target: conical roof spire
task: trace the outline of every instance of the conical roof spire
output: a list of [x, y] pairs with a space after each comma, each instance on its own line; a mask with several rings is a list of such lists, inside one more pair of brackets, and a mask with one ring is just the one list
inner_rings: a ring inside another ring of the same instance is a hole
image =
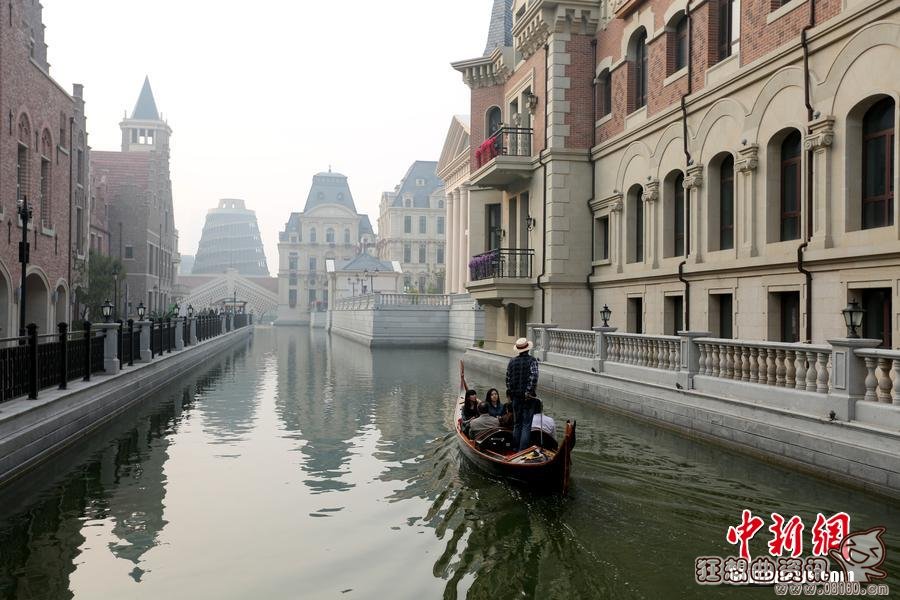
[[149, 81], [148, 75], [145, 80], [131, 118], [138, 120], [152, 120], [159, 121], [160, 117]]
[[484, 56], [490, 56], [497, 47], [503, 47], [512, 46], [512, 16], [513, 0], [494, 0], [486, 46]]

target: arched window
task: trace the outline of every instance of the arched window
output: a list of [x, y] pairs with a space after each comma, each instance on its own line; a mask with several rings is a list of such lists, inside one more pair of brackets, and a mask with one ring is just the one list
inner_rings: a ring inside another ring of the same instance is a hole
[[665, 218], [664, 227], [665, 257], [685, 256], [685, 211], [684, 176], [683, 171], [672, 171], [665, 179], [664, 194], [664, 200]]
[[730, 154], [721, 161], [718, 169], [719, 181], [718, 191], [719, 195], [718, 201], [719, 215], [719, 250], [734, 249], [734, 159]]
[[491, 137], [500, 127], [502, 123], [502, 117], [500, 108], [496, 106], [492, 106], [486, 113], [485, 128], [485, 139]]
[[893, 225], [894, 171], [894, 112], [895, 104], [893, 98], [884, 98], [868, 109], [863, 119], [862, 137], [862, 228], [866, 229]]
[[30, 196], [30, 163], [28, 149], [31, 142], [30, 123], [26, 115], [22, 114], [19, 121], [18, 128], [17, 176], [17, 201], [26, 198]]
[[610, 114], [612, 110], [612, 86], [611, 77], [609, 69], [605, 69], [597, 76], [597, 111], [598, 117], [604, 117]]
[[636, 110], [646, 105], [647, 101], [648, 73], [648, 56], [646, 44], [647, 36], [645, 28], [642, 28], [633, 34], [629, 50], [629, 56], [630, 62], [629, 69], [632, 74], [632, 81], [631, 92], [632, 102], [631, 111]]
[[333, 228], [327, 228], [326, 233], [326, 243], [335, 243], [335, 232]]
[[643, 189], [641, 185], [633, 185], [628, 191], [626, 201], [626, 207], [627, 239], [629, 240], [628, 255], [628, 262], [631, 263], [643, 262], [644, 254], [644, 230]]
[[51, 158], [53, 155], [53, 144], [52, 137], [49, 131], [45, 129], [42, 134], [41, 147], [41, 159], [40, 182], [39, 192], [40, 196], [39, 200], [41, 221], [43, 228], [52, 229], [52, 215]]
[[309, 238], [310, 243], [316, 243], [317, 241], [317, 236], [316, 227], [315, 229], [314, 227], [310, 229]]
[[667, 75], [671, 75], [676, 72], [687, 66], [687, 52], [688, 20], [684, 12], [679, 12], [672, 20], [667, 28], [666, 45], [667, 43]]
[[801, 135], [799, 131], [795, 130], [784, 139], [781, 145], [780, 158], [780, 239], [783, 241], [799, 239], [801, 226], [801, 164], [802, 160], [801, 145]]

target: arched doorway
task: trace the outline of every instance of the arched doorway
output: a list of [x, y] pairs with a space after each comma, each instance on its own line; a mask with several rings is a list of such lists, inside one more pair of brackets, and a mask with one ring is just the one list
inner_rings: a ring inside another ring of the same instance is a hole
[[5, 271], [0, 268], [0, 338], [11, 337], [18, 333], [10, 326], [10, 315], [11, 287]]
[[38, 273], [32, 273], [27, 276], [26, 281], [25, 324], [35, 323], [38, 327], [39, 333], [49, 333], [48, 323], [49, 301], [49, 290], [43, 278]]
[[57, 287], [55, 295], [55, 319], [54, 326], [62, 322], [69, 323], [68, 312], [68, 296], [66, 288], [61, 283]]

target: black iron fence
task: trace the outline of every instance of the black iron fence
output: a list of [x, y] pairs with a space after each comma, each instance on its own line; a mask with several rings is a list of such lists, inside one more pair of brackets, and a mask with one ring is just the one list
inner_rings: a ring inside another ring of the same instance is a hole
[[[77, 380], [90, 381], [92, 374], [105, 371], [106, 335], [115, 337], [120, 370], [141, 360], [141, 324], [131, 320], [127, 322], [117, 321], [116, 327], [99, 329], [86, 321], [70, 331], [66, 323], [59, 324], [57, 333], [38, 335], [36, 324], [29, 325], [25, 336], [0, 339], [0, 402], [24, 396], [36, 399], [39, 391], [53, 387], [66, 390], [69, 382]], [[147, 326], [151, 358], [174, 351], [179, 333], [177, 320], [150, 321]], [[220, 315], [203, 315], [195, 318], [197, 342], [220, 336], [224, 331]], [[234, 329], [242, 328], [253, 324], [252, 315], [234, 315]], [[182, 319], [182, 340], [186, 348], [191, 345], [190, 319]]]
[[502, 127], [478, 146], [475, 153], [477, 169], [481, 167], [500, 156], [520, 156], [527, 157], [532, 155], [532, 147], [533, 129], [520, 127]]
[[470, 281], [477, 281], [495, 278], [531, 278], [534, 253], [533, 249], [497, 249], [473, 257], [469, 262], [470, 274]]

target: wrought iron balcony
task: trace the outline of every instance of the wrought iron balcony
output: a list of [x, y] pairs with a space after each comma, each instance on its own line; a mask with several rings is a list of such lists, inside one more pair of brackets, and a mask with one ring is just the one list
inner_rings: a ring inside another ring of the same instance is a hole
[[469, 262], [470, 274], [470, 282], [481, 281], [488, 279], [509, 278], [520, 278], [530, 279], [532, 275], [532, 266], [534, 254], [534, 249], [497, 249], [473, 257]]
[[533, 129], [517, 127], [502, 127], [478, 147], [475, 152], [476, 171], [472, 177], [472, 183], [483, 186], [502, 188], [514, 182], [531, 176], [533, 170], [532, 163], [532, 149]]

